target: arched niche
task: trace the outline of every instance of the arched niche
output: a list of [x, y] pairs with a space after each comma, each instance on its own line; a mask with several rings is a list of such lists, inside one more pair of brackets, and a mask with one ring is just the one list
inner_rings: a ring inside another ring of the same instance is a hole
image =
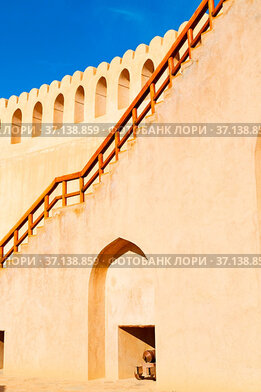
[[119, 77], [118, 86], [118, 109], [126, 108], [129, 104], [130, 96], [130, 75], [129, 71], [125, 68], [121, 73]]
[[84, 103], [85, 95], [84, 88], [81, 86], [79, 86], [76, 91], [75, 95], [74, 114], [74, 121], [75, 123], [79, 123], [84, 121]]
[[53, 123], [55, 129], [58, 129], [62, 127], [63, 123], [64, 105], [64, 98], [63, 94], [59, 94], [55, 100], [54, 104]]
[[21, 142], [21, 136], [22, 118], [22, 113], [20, 109], [17, 109], [14, 113], [12, 117], [11, 136], [11, 144], [16, 144]]
[[99, 254], [91, 272], [89, 284], [88, 299], [88, 379], [95, 379], [105, 377], [105, 287], [107, 272], [112, 262], [124, 254], [130, 251], [144, 257], [146, 257], [142, 250], [138, 246], [131, 242], [122, 238], [118, 238], [106, 246]]
[[144, 64], [142, 69], [141, 82], [142, 88], [145, 85], [155, 70], [153, 61], [150, 59], [148, 59]]
[[107, 94], [107, 82], [105, 78], [106, 77], [101, 77], [97, 83], [95, 97], [95, 117], [98, 117], [102, 116], [106, 114]]
[[42, 119], [43, 111], [43, 107], [41, 103], [42, 102], [37, 102], [34, 107], [33, 111], [32, 126], [33, 126], [32, 131], [32, 137], [36, 137], [41, 135]]

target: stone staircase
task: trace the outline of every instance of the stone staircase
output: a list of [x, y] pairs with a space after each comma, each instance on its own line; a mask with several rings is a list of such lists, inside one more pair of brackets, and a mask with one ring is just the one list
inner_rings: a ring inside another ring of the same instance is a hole
[[[120, 120], [85, 166], [82, 171], [61, 177], [56, 178], [18, 222], [0, 242], [0, 258], [2, 266], [14, 254], [27, 252], [29, 246], [32, 246], [34, 240], [45, 228], [59, 212], [63, 208], [74, 208], [67, 205], [67, 199], [78, 196], [80, 203], [86, 202], [95, 197], [96, 192], [108, 182], [125, 154], [130, 154], [137, 141], [137, 135], [142, 124], [150, 124], [157, 123], [157, 106], [164, 104], [164, 99], [168, 97], [177, 79], [182, 77], [200, 58], [200, 49], [211, 36], [209, 33], [223, 13], [227, 12], [233, 2], [232, 0], [221, 0], [215, 7], [214, 0], [203, 0], [201, 4], [175, 42], [144, 87]], [[68, 193], [66, 184], [72, 181], [79, 181], [79, 191]], [[121, 129], [131, 120], [133, 124], [124, 136], [120, 138]], [[156, 85], [165, 71], [169, 74], [161, 86], [156, 91]], [[62, 185], [62, 194], [50, 199], [58, 185]], [[140, 114], [136, 111], [142, 105], [149, 94], [150, 99]], [[199, 32], [193, 39], [193, 29], [201, 23], [204, 16], [203, 25], [199, 27]], [[106, 156], [106, 152], [114, 142], [116, 147]], [[62, 201], [62, 208], [53, 208], [58, 201]], [[184, 54], [180, 56], [179, 52], [182, 47]], [[163, 93], [163, 101], [157, 100]], [[209, 8], [211, 16], [205, 14]], [[19, 237], [22, 227], [25, 231]], [[93, 173], [92, 171], [97, 165], [97, 170]], [[41, 214], [36, 216], [37, 210]], [[44, 206], [44, 211], [39, 210]], [[4, 250], [9, 245], [9, 250]], [[45, 224], [40, 226], [41, 221]]]

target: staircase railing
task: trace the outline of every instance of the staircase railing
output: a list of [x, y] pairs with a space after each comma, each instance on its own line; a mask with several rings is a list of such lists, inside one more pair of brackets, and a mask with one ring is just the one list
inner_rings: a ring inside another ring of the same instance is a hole
[[[226, 0], [220, 0], [215, 7], [215, 0], [203, 0], [185, 27], [154, 72], [150, 78], [130, 105], [113, 129], [104, 140], [100, 146], [81, 171], [55, 178], [48, 187], [0, 242], [0, 266], [3, 266], [5, 260], [11, 256], [13, 252], [17, 252], [19, 247], [33, 231], [40, 222], [49, 217], [50, 212], [54, 207], [58, 201], [62, 200], [62, 206], [67, 206], [67, 199], [77, 196], [79, 196], [79, 202], [84, 202], [85, 193], [97, 178], [101, 179], [101, 174], [114, 157], [118, 160], [118, 155], [121, 149], [132, 134], [135, 139], [138, 126], [149, 112], [155, 113], [155, 104], [164, 91], [172, 86], [174, 76], [179, 72], [182, 63], [191, 57], [191, 49], [195, 47], [201, 40], [202, 34], [207, 30], [212, 28], [213, 18], [218, 14]], [[70, 181], [78, 181], [78, 191], [68, 193], [67, 186]], [[201, 21], [206, 12], [208, 12], [208, 17], [206, 21], [194, 37], [194, 31]], [[131, 125], [127, 132], [121, 137], [121, 131], [131, 121]], [[55, 191], [60, 183], [62, 186], [62, 191], [60, 195], [55, 195]], [[162, 83], [158, 86], [160, 79], [167, 69], [167, 76]], [[105, 151], [106, 153], [114, 142], [114, 147], [104, 160]], [[181, 50], [185, 45], [185, 50], [181, 57], [179, 54]], [[145, 101], [148, 96], [150, 97], [149, 101]], [[145, 107], [141, 108], [142, 103]]]

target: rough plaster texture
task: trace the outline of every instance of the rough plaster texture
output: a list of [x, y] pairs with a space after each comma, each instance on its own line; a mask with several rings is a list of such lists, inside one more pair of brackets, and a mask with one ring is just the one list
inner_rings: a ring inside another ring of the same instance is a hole
[[[121, 156], [119, 162], [110, 166], [110, 173], [103, 176], [102, 182], [84, 204], [58, 209], [36, 236], [30, 238], [29, 244], [23, 247], [23, 253], [80, 253], [97, 254], [115, 239], [123, 238], [137, 245], [145, 254], [166, 253], [260, 253], [260, 192], [258, 167], [259, 151], [256, 138], [140, 138]], [[259, 392], [261, 387], [261, 276], [258, 269], [164, 269], [136, 271], [108, 270], [106, 286], [106, 377], [117, 377], [116, 327], [125, 323], [136, 324], [156, 324], [157, 376], [157, 387], [161, 390], [188, 392], [208, 391]], [[1, 274], [0, 296], [5, 299], [0, 306], [0, 330], [5, 330], [5, 373], [17, 373], [86, 379], [88, 368], [88, 292], [90, 269], [2, 269]], [[257, 0], [236, 0], [227, 2], [224, 15], [215, 21], [213, 31], [204, 37], [202, 46], [193, 51], [193, 60], [176, 81], [174, 87], [166, 93], [164, 102], [157, 106], [157, 114], [147, 120], [153, 122], [260, 122], [261, 48], [259, 37], [261, 17], [261, 3]], [[145, 290], [141, 290], [140, 280], [145, 274], [146, 278]], [[153, 289], [148, 296], [146, 288], [150, 287], [154, 281]], [[97, 322], [97, 330], [103, 326], [101, 318]]]

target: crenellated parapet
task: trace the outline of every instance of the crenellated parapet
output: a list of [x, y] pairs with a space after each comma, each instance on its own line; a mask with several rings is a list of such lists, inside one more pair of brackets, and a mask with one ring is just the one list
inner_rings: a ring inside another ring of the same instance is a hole
[[[34, 88], [28, 93], [24, 92], [17, 96], [13, 95], [8, 100], [0, 97], [0, 124], [8, 125], [9, 131], [6, 138], [0, 137], [0, 145], [20, 144], [22, 140], [36, 144], [35, 136], [42, 135], [43, 124], [54, 130], [60, 128], [63, 124], [92, 123], [112, 124], [118, 121], [120, 117], [145, 84], [187, 23], [183, 22], [177, 31], [169, 30], [163, 37], [157, 36], [152, 39], [149, 45], [140, 44], [135, 51], [131, 50], [126, 51], [122, 58], [116, 57], [109, 63], [103, 62], [97, 67], [87, 67], [84, 72], [77, 71], [72, 75], [65, 75], [61, 81], [54, 80], [50, 85], [44, 84], [38, 89]], [[208, 18], [207, 13], [194, 31], [195, 36]], [[179, 54], [180, 58], [187, 48], [186, 42], [180, 50]], [[55, 131], [52, 135], [52, 144], [55, 137]], [[41, 143], [37, 142], [39, 148]]]
[[[44, 84], [39, 89], [33, 88], [29, 93], [24, 92], [19, 96], [11, 96], [8, 100], [0, 98], [0, 118], [1, 124], [14, 124], [16, 129], [25, 124], [33, 124], [39, 127], [31, 136], [39, 136], [41, 132], [41, 124], [51, 124], [56, 123], [61, 124], [85, 122], [90, 123], [100, 122], [105, 123], [112, 123], [118, 120], [120, 116], [139, 92], [142, 86], [149, 78], [177, 37], [178, 33], [170, 29], [163, 37], [155, 36], [149, 45], [141, 44], [134, 50], [129, 50], [121, 57], [116, 57], [109, 63], [103, 62], [96, 68], [88, 66], [84, 72], [77, 71], [71, 76], [66, 74], [61, 81], [53, 81], [50, 85]], [[11, 139], [11, 143], [19, 143], [23, 140], [16, 136]]]

